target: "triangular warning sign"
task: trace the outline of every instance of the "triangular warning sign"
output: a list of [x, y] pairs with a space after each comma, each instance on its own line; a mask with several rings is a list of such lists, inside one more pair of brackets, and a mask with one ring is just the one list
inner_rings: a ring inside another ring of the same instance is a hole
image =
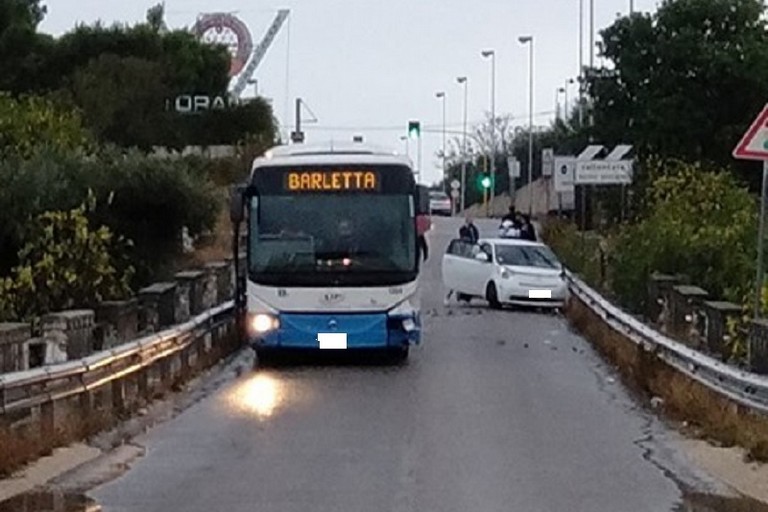
[[738, 159], [761, 160], [768, 160], [768, 106], [767, 104], [749, 128], [733, 152], [733, 156]]

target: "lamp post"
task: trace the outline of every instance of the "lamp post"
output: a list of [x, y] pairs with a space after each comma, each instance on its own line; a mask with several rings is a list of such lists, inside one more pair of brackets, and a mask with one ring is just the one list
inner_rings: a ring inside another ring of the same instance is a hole
[[564, 117], [567, 124], [569, 117], [570, 113], [569, 108], [568, 97], [569, 85], [573, 84], [575, 79], [571, 78], [566, 80], [564, 87], [565, 95], [565, 113]]
[[443, 178], [444, 190], [447, 194], [449, 186], [447, 177], [446, 156], [446, 97], [445, 92], [441, 91], [435, 94], [435, 97], [442, 100], [442, 164]]
[[463, 122], [462, 158], [461, 175], [461, 195], [460, 206], [462, 213], [465, 209], [466, 183], [467, 142], [467, 120], [468, 80], [466, 76], [457, 77], [457, 82], [461, 85], [463, 85], [464, 91]]
[[555, 90], [555, 118], [556, 120], [561, 119], [559, 97], [560, 93], [565, 93], [567, 99], [567, 91], [565, 88], [561, 87], [557, 87]]
[[533, 157], [533, 93], [534, 89], [533, 80], [533, 36], [520, 36], [518, 40], [522, 44], [529, 44], [529, 143], [528, 166], [529, 207], [528, 215], [531, 215], [532, 211], [533, 192], [532, 179]]
[[496, 130], [495, 107], [495, 50], [492, 49], [488, 50], [483, 50], [481, 53], [482, 57], [486, 58], [491, 57], [491, 96], [490, 100], [491, 108], [491, 150], [490, 167], [491, 189], [491, 200], [495, 195], [495, 167], [496, 145]]

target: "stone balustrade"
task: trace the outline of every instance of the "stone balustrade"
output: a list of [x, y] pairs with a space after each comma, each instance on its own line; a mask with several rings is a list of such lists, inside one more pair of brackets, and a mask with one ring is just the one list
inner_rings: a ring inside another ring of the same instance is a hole
[[[84, 357], [100, 350], [105, 350], [133, 340], [142, 335], [154, 332], [186, 321], [210, 308], [232, 299], [234, 290], [234, 270], [233, 261], [211, 262], [201, 269], [194, 269], [177, 273], [172, 281], [155, 283], [140, 290], [135, 297], [120, 301], [108, 301], [100, 303], [94, 310], [74, 310], [49, 313], [40, 318], [40, 332], [38, 336], [33, 336], [31, 325], [26, 323], [0, 323], [0, 373], [19, 371], [46, 364], [53, 364]], [[241, 254], [240, 265], [244, 268], [244, 259]]]

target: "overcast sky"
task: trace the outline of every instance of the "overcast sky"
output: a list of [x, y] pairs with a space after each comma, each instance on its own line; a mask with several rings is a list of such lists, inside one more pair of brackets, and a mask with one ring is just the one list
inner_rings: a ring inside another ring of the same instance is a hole
[[[364, 134], [366, 141], [404, 150], [400, 137], [405, 134], [408, 119], [419, 119], [425, 128], [437, 131], [422, 134], [423, 181], [431, 182], [439, 178], [440, 170], [436, 152], [441, 148], [442, 105], [434, 93], [445, 90], [448, 130], [461, 131], [463, 93], [455, 78], [463, 74], [469, 78], [468, 123], [482, 119], [485, 111], [490, 111], [490, 62], [480, 57], [481, 48], [496, 49], [496, 112], [514, 114], [518, 124], [528, 124], [528, 50], [516, 41], [519, 35], [534, 35], [534, 123], [547, 124], [554, 116], [555, 90], [578, 71], [579, 0], [286, 0], [281, 4], [240, 0], [166, 0], [166, 20], [172, 28], [191, 26], [200, 13], [227, 12], [237, 15], [249, 26], [256, 45], [280, 8], [290, 8], [291, 15], [255, 73], [260, 93], [273, 101], [275, 112], [284, 128], [293, 124], [293, 97], [302, 97], [317, 117], [319, 123], [307, 126], [307, 142], [350, 140], [354, 134]], [[58, 0], [48, 3], [48, 14], [40, 29], [58, 36], [78, 23], [113, 22], [133, 23], [144, 20], [147, 9], [156, 1], [136, 0]], [[630, 1], [603, 0], [595, 2], [595, 32], [611, 24], [618, 14], [626, 15]], [[584, 60], [588, 64], [588, 0], [584, 0]], [[634, 10], [647, 11], [657, 8], [657, 0], [634, 0]], [[411, 144], [410, 155], [416, 161], [415, 144]], [[575, 96], [576, 88], [571, 86], [569, 100]]]

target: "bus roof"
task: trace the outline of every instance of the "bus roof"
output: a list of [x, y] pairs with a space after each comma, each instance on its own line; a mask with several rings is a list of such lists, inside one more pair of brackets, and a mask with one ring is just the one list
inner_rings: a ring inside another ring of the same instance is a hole
[[269, 150], [262, 156], [255, 159], [253, 163], [252, 172], [261, 167], [272, 166], [301, 165], [332, 165], [339, 164], [382, 165], [404, 165], [412, 168], [412, 163], [409, 158], [394, 151], [385, 148], [359, 143], [329, 143], [322, 145], [310, 145], [298, 144], [277, 146]]

